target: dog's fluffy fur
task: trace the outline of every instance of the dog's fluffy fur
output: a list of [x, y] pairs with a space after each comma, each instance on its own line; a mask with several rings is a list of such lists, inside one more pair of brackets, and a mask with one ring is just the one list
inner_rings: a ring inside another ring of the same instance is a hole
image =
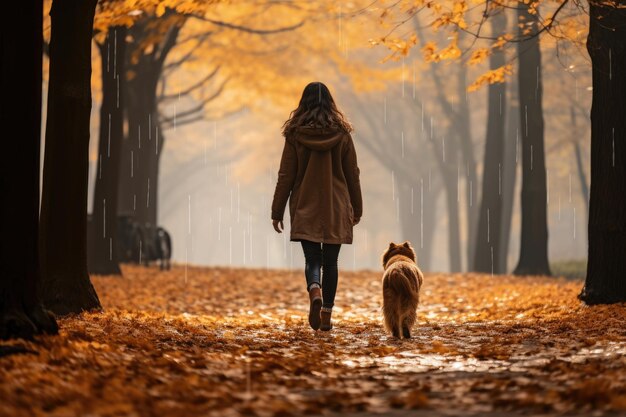
[[392, 242], [382, 256], [382, 264], [384, 271], [382, 282], [383, 290], [383, 313], [385, 329], [397, 338], [411, 338], [410, 331], [416, 320], [416, 311], [419, 301], [419, 293], [423, 280], [423, 275], [416, 263], [416, 255], [409, 242], [405, 240], [404, 244], [396, 244]]

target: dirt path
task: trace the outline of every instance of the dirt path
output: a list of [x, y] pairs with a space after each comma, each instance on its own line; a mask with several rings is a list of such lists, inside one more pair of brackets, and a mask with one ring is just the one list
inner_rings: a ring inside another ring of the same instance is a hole
[[331, 333], [313, 332], [306, 323], [307, 299], [300, 271], [180, 267], [166, 273], [135, 267], [124, 267], [124, 278], [95, 277], [94, 281], [106, 312], [63, 319], [61, 337], [46, 337], [26, 346], [39, 354], [11, 355], [0, 360], [0, 416], [9, 415], [240, 415], [279, 416], [309, 414], [364, 415], [392, 412], [396, 415], [436, 416], [485, 413], [489, 416], [606, 412], [626, 410], [626, 312], [623, 306], [585, 308], [575, 299], [581, 283], [534, 277], [519, 278], [503, 276], [427, 274], [417, 323], [412, 340], [398, 341], [386, 336], [380, 324], [380, 273], [368, 271], [341, 274], [335, 313], [335, 328]]

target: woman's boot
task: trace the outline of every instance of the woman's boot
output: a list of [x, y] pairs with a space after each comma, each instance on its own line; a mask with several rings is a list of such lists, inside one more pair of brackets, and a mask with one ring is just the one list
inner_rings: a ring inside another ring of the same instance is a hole
[[320, 312], [322, 305], [322, 296], [321, 289], [317, 286], [313, 286], [309, 291], [310, 304], [309, 317], [309, 324], [314, 330], [318, 330], [320, 327]]
[[328, 331], [332, 329], [331, 315], [332, 313], [332, 307], [322, 307], [320, 313], [321, 324], [320, 325], [320, 330], [324, 331]]

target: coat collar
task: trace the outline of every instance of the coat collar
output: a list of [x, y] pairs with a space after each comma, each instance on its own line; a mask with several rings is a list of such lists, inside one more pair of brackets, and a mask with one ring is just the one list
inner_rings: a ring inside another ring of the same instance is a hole
[[295, 140], [304, 146], [312, 150], [321, 151], [330, 150], [341, 141], [345, 133], [342, 129], [335, 127], [324, 127], [300, 126], [295, 129]]

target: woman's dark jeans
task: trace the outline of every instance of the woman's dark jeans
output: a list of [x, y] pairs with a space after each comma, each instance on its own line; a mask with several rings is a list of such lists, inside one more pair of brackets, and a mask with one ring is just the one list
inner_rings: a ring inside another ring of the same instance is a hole
[[[332, 307], [334, 303], [338, 279], [338, 267], [337, 262], [341, 244], [319, 243], [306, 240], [302, 240], [301, 243], [303, 248], [305, 259], [305, 273], [308, 291], [313, 283], [317, 283], [322, 288], [323, 304], [324, 307]], [[321, 269], [323, 272], [323, 277], [321, 277]]]

